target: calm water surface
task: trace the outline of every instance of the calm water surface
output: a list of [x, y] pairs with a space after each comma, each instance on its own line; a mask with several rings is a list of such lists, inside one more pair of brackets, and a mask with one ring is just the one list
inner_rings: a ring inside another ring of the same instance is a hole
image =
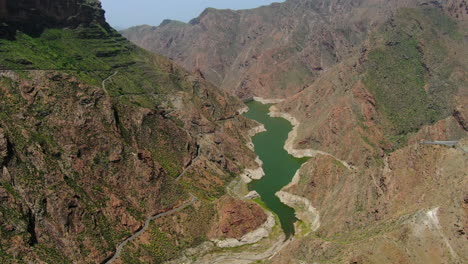
[[299, 159], [295, 158], [287, 153], [283, 148], [289, 132], [293, 129], [290, 122], [282, 118], [273, 118], [268, 115], [270, 105], [265, 105], [255, 101], [248, 102], [249, 111], [244, 115], [263, 124], [268, 132], [263, 132], [253, 137], [253, 142], [255, 146], [255, 152], [263, 162], [263, 168], [265, 172], [265, 176], [259, 180], [255, 180], [249, 185], [249, 189], [257, 191], [261, 196], [264, 203], [273, 211], [277, 214], [280, 220], [282, 228], [288, 237], [294, 234], [294, 223], [296, 219], [294, 210], [281, 202], [275, 193], [280, 190], [291, 181], [294, 175], [307, 158]]

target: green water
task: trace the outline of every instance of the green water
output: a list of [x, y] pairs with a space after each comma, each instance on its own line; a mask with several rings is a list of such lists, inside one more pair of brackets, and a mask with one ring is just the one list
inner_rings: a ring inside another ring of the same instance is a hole
[[282, 118], [273, 118], [268, 115], [270, 105], [265, 105], [255, 101], [247, 103], [249, 111], [244, 115], [263, 124], [268, 131], [257, 134], [252, 140], [255, 146], [255, 152], [263, 162], [263, 168], [266, 176], [259, 180], [255, 180], [249, 185], [249, 189], [257, 191], [261, 196], [264, 203], [274, 212], [278, 215], [282, 227], [285, 233], [288, 237], [294, 234], [294, 223], [296, 219], [294, 210], [281, 202], [275, 193], [291, 182], [294, 175], [307, 158], [299, 159], [295, 158], [287, 153], [283, 148], [289, 132], [293, 129], [290, 122]]

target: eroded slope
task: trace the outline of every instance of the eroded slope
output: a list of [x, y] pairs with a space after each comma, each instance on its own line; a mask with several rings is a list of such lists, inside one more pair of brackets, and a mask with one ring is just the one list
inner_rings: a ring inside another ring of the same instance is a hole
[[[200, 221], [210, 223], [217, 217], [216, 203], [219, 198], [225, 195], [225, 185], [233, 179], [246, 167], [256, 166], [253, 153], [244, 145], [247, 141], [246, 132], [254, 123], [239, 116], [241, 102], [214, 87], [200, 75], [192, 75], [161, 56], [150, 54], [132, 45], [106, 24], [99, 4], [95, 1], [77, 1], [18, 2], [1, 0], [0, 78], [0, 263], [100, 263], [114, 254], [116, 245], [141, 228], [148, 217], [177, 207], [190, 199], [190, 194], [197, 195], [199, 199], [189, 210], [203, 217], [188, 219], [180, 222], [195, 227]], [[155, 249], [148, 255], [150, 263], [175, 258], [181, 249], [205, 242], [209, 230], [199, 229], [197, 231], [176, 235], [175, 239], [187, 241], [175, 246], [175, 255], [162, 249]], [[175, 180], [188, 167], [187, 173], [180, 181]], [[153, 234], [152, 238], [161, 243], [161, 236]]]

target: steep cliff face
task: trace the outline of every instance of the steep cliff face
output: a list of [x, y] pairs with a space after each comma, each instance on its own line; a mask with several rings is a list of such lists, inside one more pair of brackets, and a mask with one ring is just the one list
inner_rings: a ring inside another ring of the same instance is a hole
[[[217, 210], [203, 211], [226, 194], [224, 186], [246, 167], [254, 166], [254, 155], [245, 145], [248, 139], [244, 136], [253, 123], [239, 116], [239, 110], [243, 105], [239, 100], [219, 90], [199, 75], [192, 75], [163, 57], [150, 54], [129, 43], [105, 23], [99, 3], [91, 1], [2, 1], [2, 25], [11, 38], [0, 38], [0, 263], [100, 263], [114, 254], [117, 245], [142, 227], [145, 220], [151, 216], [175, 208], [190, 200], [190, 193], [199, 197], [194, 207], [186, 209], [203, 216], [207, 225], [216, 220]], [[203, 242], [209, 230], [198, 229], [200, 232], [184, 234], [188, 242], [179, 246], [179, 250]], [[150, 262], [162, 261], [175, 256], [169, 255], [160, 259], [162, 252], [156, 252], [148, 258]], [[198, 219], [187, 219], [187, 225], [196, 225]], [[190, 181], [206, 183], [203, 185], [189, 185]], [[175, 180], [183, 171], [187, 172], [181, 180]]]

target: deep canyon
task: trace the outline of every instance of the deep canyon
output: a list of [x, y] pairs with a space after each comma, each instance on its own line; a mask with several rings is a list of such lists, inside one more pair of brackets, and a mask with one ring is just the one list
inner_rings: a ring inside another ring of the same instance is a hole
[[[291, 0], [247, 10], [220, 10], [209, 8], [188, 23], [168, 19], [158, 26], [137, 26], [118, 32], [107, 23], [99, 0], [70, 0], [24, 1], [0, 0], [0, 263], [178, 263], [359, 264], [401, 263], [410, 264], [460, 264], [468, 262], [468, 107], [468, 6], [466, 0]], [[452, 147], [437, 141], [457, 142]]]

